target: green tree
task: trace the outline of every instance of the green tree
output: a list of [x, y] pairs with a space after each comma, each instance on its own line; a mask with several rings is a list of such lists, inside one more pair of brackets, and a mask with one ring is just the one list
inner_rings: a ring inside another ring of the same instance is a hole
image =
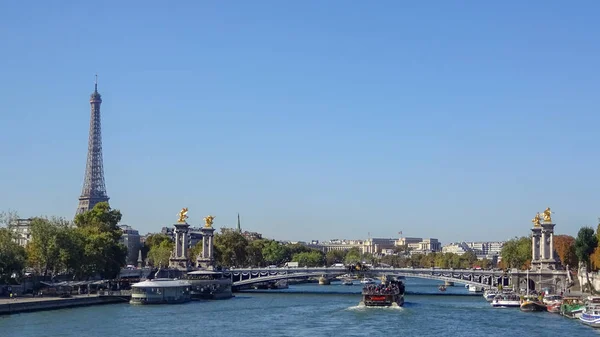
[[591, 293], [594, 292], [593, 288], [589, 279], [589, 273], [591, 266], [590, 257], [598, 245], [598, 238], [591, 227], [582, 227], [579, 231], [574, 245], [575, 247], [575, 253], [580, 261], [585, 263], [587, 284], [589, 288]]
[[142, 258], [144, 261], [147, 257], [148, 259], [148, 254], [151, 248], [155, 246], [158, 247], [164, 241], [172, 241], [171, 237], [167, 235], [160, 233], [158, 234], [152, 234], [147, 237], [142, 248]]
[[[290, 261], [292, 256], [291, 251], [289, 247], [271, 239], [264, 247], [262, 250], [262, 255], [264, 260], [266, 264], [271, 265], [279, 265], [284, 263]], [[296, 249], [298, 247], [292, 247]]]
[[248, 243], [247, 239], [239, 233], [235, 231], [230, 231], [214, 235], [214, 247], [217, 264], [224, 267], [244, 266], [247, 260], [246, 255]]
[[[293, 255], [304, 252], [311, 252], [313, 249], [301, 244], [295, 243], [296, 244], [291, 244], [285, 245], [286, 248], [288, 252], [289, 257], [288, 258], [293, 256]], [[288, 261], [283, 261], [286, 262]]]
[[477, 261], [477, 258], [476, 254], [472, 251], [468, 251], [461, 255], [460, 257], [461, 261], [461, 265], [460, 268], [466, 269], [468, 268], [472, 268]]
[[30, 227], [31, 239], [27, 246], [28, 263], [37, 273], [46, 277], [49, 272], [54, 272], [59, 269], [60, 257], [60, 244], [59, 235], [61, 223], [60, 220], [37, 217], [32, 220]]
[[406, 259], [400, 256], [396, 255], [387, 255], [382, 257], [381, 262], [382, 263], [389, 265], [393, 267], [400, 268], [406, 267]]
[[408, 260], [408, 265], [410, 265], [412, 267], [419, 267], [423, 266], [421, 264], [422, 257], [425, 255], [421, 254], [414, 254], [410, 256]]
[[149, 263], [156, 267], [168, 267], [169, 263], [169, 260], [175, 244], [172, 240], [163, 240], [157, 244], [153, 244], [148, 253], [148, 259]]
[[318, 250], [314, 250], [309, 252], [303, 252], [295, 254], [292, 259], [293, 262], [298, 262], [299, 266], [303, 266], [312, 267], [322, 266], [324, 262], [324, 254]]
[[149, 249], [153, 247], [154, 246], [158, 246], [164, 241], [172, 241], [171, 237], [167, 235], [163, 234], [152, 234], [146, 238], [145, 244]]
[[510, 240], [505, 243], [500, 254], [505, 265], [510, 268], [515, 268], [522, 269], [526, 268], [528, 264], [531, 260], [531, 238], [527, 237], [516, 238]]
[[329, 250], [325, 255], [326, 263], [327, 267], [337, 263], [343, 263], [345, 259], [346, 255], [346, 251], [340, 250]]
[[118, 224], [122, 217], [121, 212], [110, 208], [107, 202], [102, 202], [95, 205], [93, 209], [80, 214], [75, 217], [75, 223], [86, 238], [84, 251], [86, 264], [86, 271], [87, 275], [92, 275], [97, 272], [101, 277], [108, 279], [115, 278], [118, 274], [121, 267], [125, 265], [127, 251], [126, 247], [119, 243], [122, 232], [118, 226]]
[[246, 249], [247, 250], [246, 254], [247, 258], [247, 265], [253, 267], [262, 267], [266, 266], [266, 264], [263, 257], [262, 252], [265, 247], [269, 242], [269, 240], [260, 239], [256, 240], [250, 241]]
[[61, 268], [68, 274], [72, 274], [74, 279], [79, 279], [85, 276], [84, 270], [85, 258], [85, 245], [86, 239], [83, 233], [75, 228], [68, 226], [62, 226], [58, 228], [57, 237], [57, 241], [59, 249], [59, 263]]
[[9, 283], [10, 279], [13, 274], [21, 275], [26, 262], [26, 258], [25, 249], [13, 241], [13, 234], [8, 228], [0, 228], [0, 283]]
[[121, 211], [115, 209], [111, 209], [107, 202], [99, 202], [92, 209], [83, 213], [76, 215], [74, 222], [78, 228], [89, 229], [93, 232], [110, 234], [115, 241], [119, 240], [122, 234], [122, 232], [118, 226], [118, 224], [122, 217]]
[[345, 264], [348, 265], [360, 263], [362, 262], [362, 255], [358, 248], [354, 247], [348, 250], [345, 256]]

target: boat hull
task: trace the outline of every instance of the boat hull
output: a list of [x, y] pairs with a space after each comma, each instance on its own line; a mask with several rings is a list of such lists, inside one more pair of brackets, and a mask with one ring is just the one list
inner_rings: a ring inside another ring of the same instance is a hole
[[360, 306], [373, 307], [399, 307], [403, 306], [404, 302], [404, 297], [401, 295], [363, 295], [363, 299], [359, 304]]
[[525, 302], [520, 305], [520, 307], [521, 311], [528, 312], [534, 312], [545, 311], [547, 310], [546, 306], [541, 303], [535, 302]]
[[189, 302], [191, 299], [189, 292], [188, 294], [184, 294], [179, 296], [167, 296], [167, 297], [159, 295], [136, 294], [132, 294], [129, 304], [141, 305], [162, 304], [179, 304]]
[[583, 307], [577, 309], [567, 310], [561, 309], [561, 315], [573, 319], [579, 319], [581, 316], [583, 312]]
[[547, 311], [549, 312], [556, 313], [560, 313], [560, 311], [561, 303], [551, 303], [547, 305]]
[[582, 323], [595, 328], [600, 328], [600, 315], [592, 315], [584, 313], [583, 312], [579, 318], [579, 319]]
[[501, 308], [516, 307], [520, 307], [521, 305], [520, 301], [495, 301], [491, 303], [491, 306], [495, 308]]

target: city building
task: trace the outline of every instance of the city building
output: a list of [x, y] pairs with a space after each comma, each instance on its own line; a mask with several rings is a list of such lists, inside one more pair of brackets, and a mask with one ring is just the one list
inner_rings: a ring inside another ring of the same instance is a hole
[[381, 254], [385, 250], [392, 249], [395, 247], [396, 239], [390, 238], [369, 238], [363, 242], [361, 249], [361, 253], [377, 254]]
[[442, 248], [442, 252], [445, 253], [450, 253], [460, 255], [462, 255], [467, 252], [472, 250], [466, 243], [462, 242], [457, 242], [459, 243], [451, 243], [443, 247]]
[[401, 238], [395, 241], [395, 247], [405, 247], [409, 249], [410, 254], [427, 254], [442, 251], [442, 246], [438, 239], [434, 238], [426, 238], [404, 237], [406, 238]]
[[504, 242], [498, 241], [494, 242], [458, 242], [447, 245], [442, 248], [442, 252], [447, 253], [453, 253], [458, 255], [462, 255], [469, 251], [473, 252], [477, 257], [479, 259], [500, 260], [500, 255]]
[[16, 234], [13, 241], [20, 245], [24, 247], [30, 242], [31, 238], [31, 226], [32, 218], [26, 219], [16, 219], [12, 221], [9, 225], [11, 230]]
[[121, 225], [119, 226], [122, 231], [121, 239], [119, 240], [127, 249], [126, 265], [136, 265], [138, 258], [139, 252], [142, 246], [139, 233], [138, 231], [127, 225]]
[[311, 245], [311, 248], [315, 248], [320, 250], [326, 253], [330, 251], [344, 251], [348, 250], [352, 248], [357, 248], [362, 251], [362, 247], [365, 241], [363, 240], [359, 240], [333, 239], [328, 241], [322, 242], [315, 245]]
[[390, 238], [371, 238], [364, 240], [333, 239], [322, 243], [314, 239], [308, 247], [318, 249], [326, 253], [329, 251], [345, 251], [356, 247], [361, 253], [380, 254], [394, 248], [396, 239]]

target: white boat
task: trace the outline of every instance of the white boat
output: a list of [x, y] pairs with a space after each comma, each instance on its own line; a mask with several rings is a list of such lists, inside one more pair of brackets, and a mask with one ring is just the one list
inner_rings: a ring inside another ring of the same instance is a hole
[[362, 284], [374, 284], [376, 283], [375, 279], [369, 278], [364, 278], [359, 282]]
[[344, 279], [342, 282], [343, 285], [351, 285], [349, 286], [353, 285], [353, 280], [351, 279]]
[[563, 297], [559, 295], [550, 294], [543, 297], [543, 300], [542, 298], [543, 303], [547, 305], [554, 304], [557, 302], [562, 302]]
[[468, 290], [470, 292], [476, 292], [474, 293], [482, 292], [484, 288], [473, 285], [469, 285]]
[[191, 285], [188, 281], [182, 280], [163, 278], [148, 280], [133, 284], [132, 287], [131, 304], [162, 304], [183, 303], [191, 300], [190, 289]]
[[520, 307], [521, 303], [520, 298], [520, 296], [514, 293], [498, 293], [493, 299], [490, 303], [492, 307]]
[[488, 289], [484, 291], [483, 296], [486, 300], [486, 301], [491, 302], [499, 293], [500, 292], [496, 289]]
[[588, 296], [588, 302], [584, 309], [579, 318], [580, 321], [585, 324], [596, 328], [600, 328], [600, 296]]

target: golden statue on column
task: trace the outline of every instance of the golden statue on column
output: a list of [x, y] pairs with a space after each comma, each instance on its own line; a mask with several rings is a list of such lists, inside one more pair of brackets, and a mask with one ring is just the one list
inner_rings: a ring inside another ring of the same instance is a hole
[[188, 218], [187, 214], [188, 210], [188, 208], [182, 208], [182, 209], [178, 214], [178, 222], [181, 223], [185, 223], [187, 218]]
[[205, 223], [205, 227], [207, 228], [211, 228], [213, 223], [213, 220], [215, 217], [211, 215], [208, 216], [204, 218]]
[[552, 222], [551, 215], [552, 213], [550, 207], [547, 207], [545, 211], [543, 213], [543, 217], [544, 223], [551, 224]]
[[540, 227], [541, 225], [541, 217], [539, 211], [533, 219], [532, 220], [533, 225], [534, 223], [534, 227]]

